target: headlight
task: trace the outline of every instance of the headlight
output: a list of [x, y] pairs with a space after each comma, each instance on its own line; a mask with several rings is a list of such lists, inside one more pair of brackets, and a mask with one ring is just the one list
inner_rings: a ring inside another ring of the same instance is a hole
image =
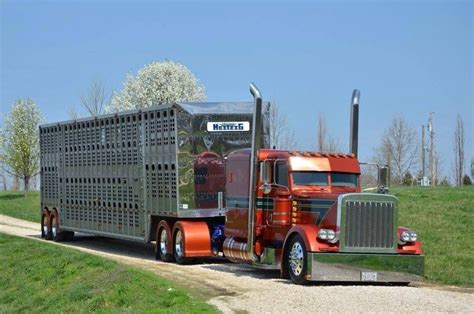
[[318, 237], [322, 240], [326, 240], [331, 241], [335, 239], [336, 238], [336, 234], [334, 230], [330, 229], [320, 229], [318, 232]]
[[404, 242], [415, 242], [417, 240], [417, 236], [416, 232], [410, 231], [403, 231], [400, 236], [400, 240]]

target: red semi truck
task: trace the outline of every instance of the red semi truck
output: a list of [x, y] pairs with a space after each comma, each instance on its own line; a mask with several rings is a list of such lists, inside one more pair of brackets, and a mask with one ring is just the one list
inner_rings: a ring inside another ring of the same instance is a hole
[[354, 90], [351, 107], [350, 153], [288, 151], [269, 148], [269, 104], [263, 105], [259, 90], [251, 83], [250, 90], [254, 98], [254, 103], [182, 103], [41, 126], [42, 237], [59, 241], [71, 237], [75, 231], [138, 241], [156, 241], [156, 258], [166, 262], [189, 263], [200, 257], [222, 256], [236, 263], [249, 263], [258, 268], [281, 270], [281, 276], [301, 285], [310, 281], [348, 281], [409, 282], [422, 280], [424, 264], [423, 252], [416, 233], [410, 229], [398, 226], [398, 198], [386, 193], [387, 167], [380, 167], [378, 193], [362, 193], [360, 179], [361, 170], [357, 154], [359, 92]]

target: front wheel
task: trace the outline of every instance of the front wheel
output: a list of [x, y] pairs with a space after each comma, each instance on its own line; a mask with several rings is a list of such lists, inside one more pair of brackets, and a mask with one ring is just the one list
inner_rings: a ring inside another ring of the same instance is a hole
[[304, 241], [299, 235], [295, 235], [292, 239], [288, 248], [286, 257], [287, 259], [288, 271], [291, 279], [294, 283], [299, 284], [307, 284], [307, 281], [305, 277], [307, 273], [307, 253]]

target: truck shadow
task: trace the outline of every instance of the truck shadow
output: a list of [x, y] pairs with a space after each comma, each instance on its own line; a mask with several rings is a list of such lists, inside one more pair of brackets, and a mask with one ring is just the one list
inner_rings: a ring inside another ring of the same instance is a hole
[[[61, 243], [67, 246], [87, 249], [103, 253], [113, 254], [124, 257], [136, 258], [144, 260], [153, 261], [157, 263], [164, 263], [155, 260], [154, 249], [154, 245], [150, 243], [142, 243], [118, 239], [76, 233], [74, 240]], [[293, 284], [291, 280], [281, 278], [279, 270], [258, 269], [246, 264], [241, 264], [233, 263], [220, 256], [215, 258], [210, 258], [196, 259], [192, 264], [179, 267], [192, 267], [197, 265], [200, 267], [218, 272], [230, 274], [236, 277], [247, 277], [257, 279], [273, 280], [283, 284]], [[403, 284], [355, 282], [319, 282], [315, 281], [308, 284], [310, 286], [392, 286], [394, 285], [403, 286]], [[30, 237], [39, 238], [39, 235], [35, 234]]]

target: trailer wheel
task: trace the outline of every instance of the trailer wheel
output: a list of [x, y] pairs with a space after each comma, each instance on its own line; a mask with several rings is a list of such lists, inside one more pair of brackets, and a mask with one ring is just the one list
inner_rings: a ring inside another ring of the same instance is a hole
[[47, 240], [51, 240], [52, 236], [51, 235], [51, 231], [49, 226], [48, 216], [44, 213], [42, 214], [41, 223], [41, 238], [43, 238]]
[[185, 251], [183, 234], [181, 230], [177, 229], [174, 235], [174, 242], [173, 240], [174, 246], [173, 244], [174, 257], [177, 263], [180, 264], [187, 264], [191, 262], [191, 259], [184, 256], [184, 251]]
[[65, 235], [64, 233], [59, 231], [57, 216], [54, 214], [52, 214], [50, 219], [51, 233], [51, 237], [53, 241], [58, 242], [64, 241], [65, 237]]
[[295, 235], [292, 239], [288, 248], [286, 259], [287, 257], [288, 272], [292, 281], [297, 284], [306, 284], [307, 282], [305, 276], [307, 272], [307, 253], [304, 241], [299, 235]]
[[156, 256], [157, 260], [158, 258], [165, 262], [172, 262], [174, 261], [174, 257], [172, 253], [168, 251], [169, 243], [170, 240], [171, 242], [171, 237], [168, 233], [167, 229], [165, 228], [160, 228], [159, 230], [157, 239], [156, 244]]

